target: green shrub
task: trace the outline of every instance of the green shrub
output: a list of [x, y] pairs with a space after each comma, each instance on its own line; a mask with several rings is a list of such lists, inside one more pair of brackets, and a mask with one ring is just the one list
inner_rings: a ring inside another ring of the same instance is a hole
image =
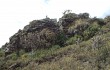
[[17, 60], [18, 59], [18, 55], [17, 57], [16, 53], [13, 53], [8, 56], [13, 60]]
[[99, 26], [97, 22], [95, 22], [92, 24], [83, 32], [84, 40], [87, 40], [92, 37], [96, 34], [96, 31], [97, 33], [99, 29], [100, 31], [100, 24]]
[[69, 45], [76, 43], [77, 38], [76, 37], [72, 37], [66, 41], [66, 44]]
[[57, 44], [61, 46], [63, 46], [67, 39], [64, 33], [62, 31], [60, 34], [59, 33], [57, 37], [56, 44]]
[[23, 50], [23, 49], [19, 51], [19, 54], [20, 56], [26, 53], [25, 50]]
[[54, 42], [56, 38], [56, 35], [53, 31], [46, 28], [44, 29], [40, 32], [40, 35], [50, 42]]
[[101, 48], [100, 48], [99, 52], [100, 56], [100, 60], [102, 61], [106, 61], [106, 59], [109, 55], [110, 51], [110, 48], [105, 46]]
[[69, 38], [66, 42], [67, 45], [76, 44], [79, 38], [79, 42], [83, 41], [82, 40], [82, 36], [78, 35], [74, 35], [76, 36]]
[[3, 49], [2, 51], [0, 48], [0, 57], [3, 57], [4, 55]]
[[24, 60], [30, 59], [29, 58], [29, 54], [28, 53], [24, 53], [26, 54], [21, 55], [21, 59]]
[[59, 49], [61, 47], [58, 45], [53, 45], [51, 49]]

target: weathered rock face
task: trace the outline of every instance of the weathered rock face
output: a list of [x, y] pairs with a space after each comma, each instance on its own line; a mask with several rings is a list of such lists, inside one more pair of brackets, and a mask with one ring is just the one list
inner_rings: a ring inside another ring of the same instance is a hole
[[59, 33], [59, 27], [55, 24], [58, 22], [54, 19], [51, 19], [48, 18], [40, 20], [35, 20], [31, 22], [30, 23], [29, 25], [25, 26], [23, 30], [20, 30], [15, 34], [11, 37], [10, 38], [10, 42], [5, 45], [4, 44], [5, 50], [6, 53], [10, 53], [16, 51], [20, 51], [18, 50], [23, 49], [28, 52], [32, 50], [34, 50], [44, 48], [48, 48], [55, 44], [56, 44], [56, 39], [58, 38], [56, 38]]
[[30, 32], [38, 31], [38, 32], [42, 30], [44, 28], [48, 28], [53, 30], [54, 29], [55, 29], [57, 21], [56, 19], [52, 19], [46, 18], [47, 19], [38, 20], [34, 20], [31, 22], [30, 23], [30, 24], [24, 27], [23, 31]]

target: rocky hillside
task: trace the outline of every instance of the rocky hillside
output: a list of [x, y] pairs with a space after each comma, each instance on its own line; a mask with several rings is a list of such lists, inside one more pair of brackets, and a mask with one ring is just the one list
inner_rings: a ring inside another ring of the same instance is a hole
[[6, 52], [10, 52], [11, 53], [16, 51], [20, 51], [21, 49], [27, 51], [25, 52], [30, 52], [30, 51], [39, 49], [48, 48], [53, 45], [56, 44], [56, 40], [59, 33], [59, 27], [55, 24], [58, 22], [54, 19], [47, 18], [40, 20], [33, 20], [32, 23], [31, 21], [29, 25], [25, 26], [23, 30], [20, 30], [15, 34], [11, 37], [10, 38], [10, 42], [5, 44], [3, 47], [6, 48]]
[[68, 10], [69, 11], [65, 11], [63, 16], [60, 18], [58, 22], [57, 21], [56, 19], [51, 19], [47, 17], [43, 19], [39, 20], [35, 20], [31, 21], [28, 25], [25, 26], [23, 30], [20, 30], [11, 37], [10, 36], [9, 42], [2, 46], [2, 47], [0, 50], [0, 70], [45, 70], [90, 70], [108, 70], [110, 67], [109, 59], [110, 53], [110, 43], [109, 39], [110, 29], [110, 16], [108, 16], [103, 19], [94, 17], [95, 18], [90, 18], [88, 13], [83, 13], [77, 14], [73, 13]]

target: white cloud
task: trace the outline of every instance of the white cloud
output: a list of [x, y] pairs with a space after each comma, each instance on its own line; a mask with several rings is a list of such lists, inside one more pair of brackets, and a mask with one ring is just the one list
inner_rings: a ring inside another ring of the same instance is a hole
[[46, 14], [47, 15], [51, 18], [58, 18], [62, 16], [62, 12], [65, 10], [69, 9], [76, 13], [87, 12], [89, 12], [91, 16], [97, 16], [99, 17], [103, 15], [106, 11], [110, 10], [109, 8], [110, 8], [109, 0], [0, 0], [0, 39], [1, 43], [0, 41], [0, 46], [4, 44], [7, 40], [8, 42], [9, 37], [11, 36], [19, 30], [17, 29], [21, 29], [31, 21], [35, 19], [40, 19], [45, 18]]

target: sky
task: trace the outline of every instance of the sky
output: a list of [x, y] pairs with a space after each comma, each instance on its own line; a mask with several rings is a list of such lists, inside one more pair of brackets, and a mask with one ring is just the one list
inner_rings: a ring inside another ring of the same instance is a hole
[[105, 16], [110, 14], [109, 11], [110, 13], [110, 6], [109, 2], [110, 0], [0, 0], [0, 47], [5, 44], [5, 43], [9, 41], [9, 37], [10, 37], [20, 29], [23, 29], [24, 26], [28, 24], [29, 24], [30, 21], [35, 20], [42, 19], [46, 17], [47, 16], [51, 18], [57, 18], [57, 19], [61, 17], [63, 12], [66, 10], [73, 10], [71, 11], [78, 14], [79, 13], [89, 12], [87, 13], [89, 13], [91, 17], [97, 16], [98, 17], [105, 17]]

